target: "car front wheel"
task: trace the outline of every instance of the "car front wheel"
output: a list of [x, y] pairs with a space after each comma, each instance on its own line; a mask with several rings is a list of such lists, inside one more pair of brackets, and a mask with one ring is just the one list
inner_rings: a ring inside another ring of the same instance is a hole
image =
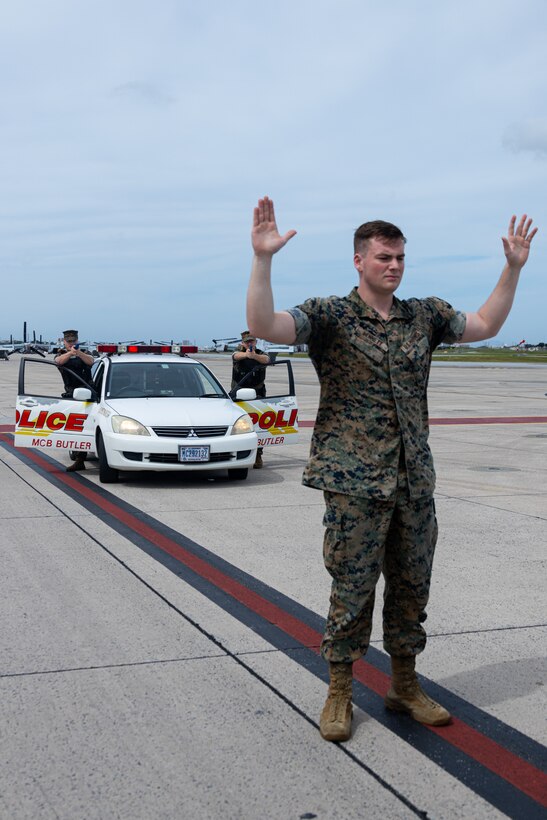
[[118, 470], [109, 466], [105, 446], [101, 435], [99, 433], [97, 444], [99, 467], [99, 478], [101, 483], [114, 483], [118, 481], [119, 474]]
[[230, 480], [245, 480], [248, 475], [248, 468], [241, 468], [239, 469], [233, 469], [228, 471], [228, 476]]

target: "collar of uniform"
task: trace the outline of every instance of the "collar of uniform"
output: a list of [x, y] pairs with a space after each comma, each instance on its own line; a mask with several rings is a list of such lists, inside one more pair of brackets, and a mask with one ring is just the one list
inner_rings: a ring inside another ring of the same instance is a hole
[[394, 296], [394, 300], [390, 312], [389, 316], [389, 320], [393, 319], [397, 319], [408, 320], [412, 318], [411, 312], [410, 312], [406, 302], [401, 300]]
[[[353, 310], [364, 318], [382, 322], [386, 320], [373, 308], [364, 301], [359, 294], [357, 287], [354, 287], [348, 296], [349, 301]], [[402, 319], [404, 320], [408, 318], [408, 312], [405, 306], [405, 303], [398, 299], [394, 296], [392, 305], [387, 322], [393, 319]]]

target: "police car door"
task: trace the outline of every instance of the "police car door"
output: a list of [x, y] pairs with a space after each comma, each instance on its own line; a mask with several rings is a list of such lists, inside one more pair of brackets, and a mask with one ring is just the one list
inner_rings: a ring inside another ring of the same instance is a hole
[[[255, 431], [258, 436], [258, 447], [265, 447], [296, 443], [298, 436], [298, 410], [292, 366], [290, 360], [278, 360], [267, 366], [266, 375], [266, 383], [267, 397], [244, 401], [235, 399], [236, 403], [246, 411], [253, 421]], [[233, 396], [238, 389], [246, 387], [245, 378], [230, 392]]]
[[[14, 443], [18, 447], [30, 447], [52, 452], [73, 451], [95, 454], [94, 429], [92, 422], [92, 412], [96, 405], [93, 401], [62, 397], [65, 390], [60, 368], [53, 361], [41, 360], [24, 357], [20, 363]], [[81, 387], [91, 389], [83, 381]]]

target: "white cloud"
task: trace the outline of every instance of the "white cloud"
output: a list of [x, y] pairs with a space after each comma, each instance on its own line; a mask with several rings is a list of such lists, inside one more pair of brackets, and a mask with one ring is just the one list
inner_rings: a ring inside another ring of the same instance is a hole
[[547, 118], [538, 118], [519, 123], [515, 123], [508, 127], [504, 135], [503, 140], [504, 146], [515, 152], [530, 152], [539, 158], [547, 157]]

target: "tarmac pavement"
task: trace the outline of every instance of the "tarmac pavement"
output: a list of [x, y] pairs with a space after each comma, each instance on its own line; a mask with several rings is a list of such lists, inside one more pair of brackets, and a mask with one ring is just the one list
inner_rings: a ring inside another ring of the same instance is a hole
[[[246, 482], [231, 482], [220, 470], [218, 476], [127, 473], [117, 485], [100, 485], [94, 460], [82, 474], [66, 474], [67, 456], [14, 450], [8, 428], [13, 422], [19, 355], [0, 363], [0, 506], [3, 579], [0, 612], [4, 626], [0, 643], [0, 726], [4, 760], [0, 775], [0, 816], [7, 819], [40, 818], [245, 818], [483, 818], [544, 816], [545, 784], [538, 771], [545, 759], [545, 622], [544, 569], [547, 534], [547, 368], [433, 366], [430, 382], [431, 441], [438, 477], [436, 500], [440, 531], [427, 624], [429, 643], [417, 665], [429, 691], [456, 715], [453, 726], [431, 730], [383, 710], [388, 664], [381, 642], [381, 588], [377, 597], [371, 651], [356, 669], [354, 732], [348, 744], [326, 744], [316, 727], [326, 691], [326, 669], [317, 652], [329, 594], [329, 578], [322, 564], [322, 494], [300, 485], [312, 430], [304, 426], [295, 445], [265, 449], [265, 469], [251, 471]], [[293, 359], [301, 421], [313, 422], [318, 400], [318, 383], [309, 360]], [[200, 357], [229, 387], [230, 357], [212, 355]], [[274, 367], [267, 382], [271, 395], [278, 375]]]

